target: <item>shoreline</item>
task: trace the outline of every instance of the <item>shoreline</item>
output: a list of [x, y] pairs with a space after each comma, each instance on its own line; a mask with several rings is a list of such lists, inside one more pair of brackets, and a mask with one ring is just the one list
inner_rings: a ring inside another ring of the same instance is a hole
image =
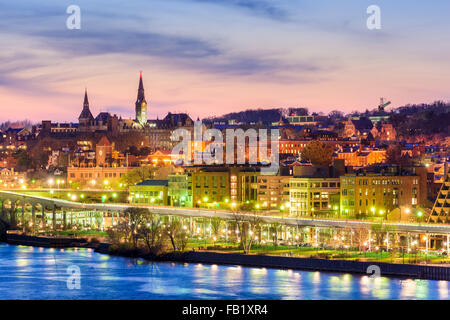
[[91, 248], [98, 253], [131, 258], [141, 258], [149, 261], [162, 262], [193, 263], [198, 263], [224, 265], [238, 265], [247, 267], [251, 267], [313, 271], [347, 273], [372, 276], [375, 273], [369, 271], [376, 269], [380, 271], [379, 275], [384, 276], [402, 278], [409, 278], [429, 280], [441, 280], [450, 281], [450, 267], [445, 267], [430, 265], [397, 264], [382, 262], [370, 262], [339, 260], [331, 260], [312, 258], [289, 257], [270, 255], [249, 255], [233, 253], [225, 253], [210, 251], [197, 251], [175, 252], [158, 255], [147, 254], [137, 251], [129, 251], [124, 253], [118, 254], [110, 252], [110, 244], [106, 243], [92, 243], [83, 238], [61, 238], [43, 237], [14, 234], [8, 234], [5, 243], [16, 245], [23, 245], [36, 247], [55, 248]]

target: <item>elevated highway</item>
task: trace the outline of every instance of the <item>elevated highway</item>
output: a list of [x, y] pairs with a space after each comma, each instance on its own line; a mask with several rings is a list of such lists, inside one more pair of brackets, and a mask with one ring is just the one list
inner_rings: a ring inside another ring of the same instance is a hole
[[[120, 213], [131, 207], [140, 208], [144, 208], [156, 214], [174, 216], [205, 218], [209, 218], [218, 217], [225, 220], [233, 220], [238, 217], [244, 219], [259, 219], [262, 223], [273, 224], [277, 223], [281, 225], [301, 227], [336, 228], [357, 229], [370, 229], [376, 226], [380, 227], [380, 222], [376, 222], [357, 220], [302, 218], [298, 218], [274, 216], [263, 215], [254, 213], [238, 212], [222, 210], [216, 210], [159, 206], [124, 204], [102, 203], [89, 204], [59, 199], [43, 197], [7, 191], [0, 191], [0, 199], [2, 206], [2, 211], [6, 202], [17, 205], [22, 206], [29, 204], [33, 207], [39, 205], [43, 208], [51, 209], [55, 214], [55, 211], [60, 209], [71, 210], [77, 210]], [[448, 235], [450, 234], [450, 225], [440, 224], [423, 224], [388, 222], [382, 222], [381, 226], [391, 231], [403, 232], [426, 233]]]

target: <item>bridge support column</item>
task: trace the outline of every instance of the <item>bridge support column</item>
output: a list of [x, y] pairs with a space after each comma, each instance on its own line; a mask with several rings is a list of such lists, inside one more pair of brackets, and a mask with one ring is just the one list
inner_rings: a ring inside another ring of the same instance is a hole
[[67, 228], [67, 215], [65, 209], [63, 212], [63, 230], [66, 230]]
[[212, 235], [212, 220], [210, 217], [209, 222], [209, 236], [211, 239]]
[[450, 235], [447, 235], [447, 258], [450, 254], [449, 252], [450, 246]]
[[33, 233], [36, 233], [36, 219], [35, 210], [35, 206], [33, 203], [31, 207], [32, 215], [32, 229]]
[[353, 247], [353, 229], [350, 229], [350, 251]]
[[22, 204], [21, 209], [21, 220], [22, 228], [24, 227], [26, 222], [25, 215], [25, 206], [26, 205]]
[[43, 229], [45, 232], [46, 224], [45, 208], [45, 207], [46, 206], [42, 205], [42, 217], [41, 215]]
[[371, 234], [371, 230], [369, 230], [369, 234], [368, 245], [368, 250], [371, 251], [371, 241], [372, 239]]
[[333, 229], [333, 236], [334, 248], [336, 251], [337, 247], [337, 233], [336, 229]]
[[52, 209], [52, 225], [53, 231], [56, 231], [56, 206], [54, 205]]
[[225, 241], [228, 242], [228, 223], [226, 219], [225, 222]]
[[17, 226], [16, 219], [16, 209], [15, 204], [11, 202], [10, 213], [10, 223], [13, 229], [14, 228]]
[[5, 217], [4, 201], [1, 201], [1, 218], [5, 220], [6, 220]]
[[318, 228], [316, 226], [315, 231], [315, 245], [318, 246], [319, 240], [318, 232]]
[[389, 232], [387, 232], [386, 237], [386, 248], [388, 252], [389, 250]]
[[411, 233], [407, 232], [407, 250], [409, 254], [410, 251], [410, 234]]

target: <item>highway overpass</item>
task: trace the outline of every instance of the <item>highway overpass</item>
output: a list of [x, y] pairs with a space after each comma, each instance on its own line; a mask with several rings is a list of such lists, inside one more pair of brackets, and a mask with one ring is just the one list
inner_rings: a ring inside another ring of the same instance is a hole
[[[359, 220], [329, 219], [315, 218], [298, 218], [274, 216], [270, 216], [253, 213], [237, 212], [222, 210], [217, 210], [190, 208], [171, 207], [144, 205], [101, 203], [89, 204], [59, 199], [43, 197], [7, 191], [0, 191], [0, 199], [3, 208], [5, 202], [18, 203], [21, 205], [30, 204], [34, 206], [38, 204], [54, 211], [64, 208], [66, 210], [82, 210], [120, 213], [131, 207], [144, 208], [156, 214], [174, 216], [206, 218], [218, 217], [227, 220], [233, 220], [237, 217], [252, 219], [256, 218], [267, 224], [277, 223], [288, 226], [334, 228], [359, 229], [370, 229], [375, 226], [380, 226], [380, 222], [374, 222]], [[383, 222], [382, 226], [390, 230], [400, 232], [426, 233], [450, 235], [450, 225], [438, 224], [420, 224], [388, 222]]]

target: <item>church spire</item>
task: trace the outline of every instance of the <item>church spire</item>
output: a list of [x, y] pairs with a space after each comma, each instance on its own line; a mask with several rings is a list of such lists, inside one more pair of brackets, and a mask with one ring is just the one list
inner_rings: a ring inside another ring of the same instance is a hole
[[88, 97], [87, 93], [87, 89], [85, 89], [85, 93], [84, 98], [83, 107], [82, 111], [79, 116], [79, 121], [80, 125], [85, 126], [89, 126], [94, 119], [91, 112], [90, 113]]
[[140, 73], [139, 87], [138, 88], [137, 102], [146, 102], [145, 99], [144, 88], [143, 83], [142, 70]]
[[89, 109], [89, 104], [87, 92], [87, 88], [85, 88], [85, 94], [84, 98], [83, 109]]
[[143, 82], [142, 72], [141, 70], [140, 75], [139, 84], [137, 98], [135, 105], [136, 117], [136, 121], [140, 123], [141, 125], [145, 125], [147, 122], [147, 103], [145, 99], [145, 96]]

